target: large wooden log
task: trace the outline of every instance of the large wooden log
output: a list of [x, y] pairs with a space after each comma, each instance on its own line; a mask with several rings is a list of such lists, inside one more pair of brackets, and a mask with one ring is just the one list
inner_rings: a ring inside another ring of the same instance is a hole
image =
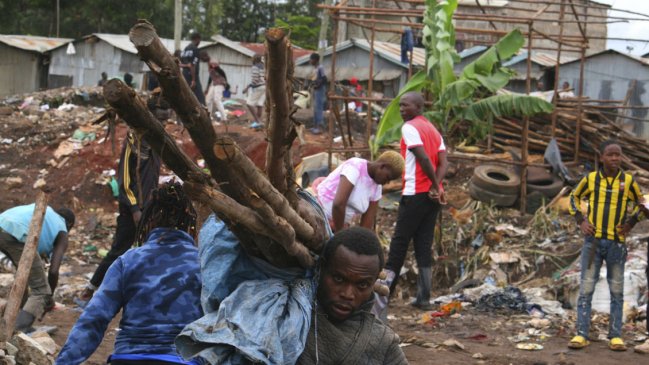
[[211, 119], [206, 109], [200, 104], [182, 75], [176, 60], [163, 45], [152, 24], [145, 20], [140, 20], [130, 29], [129, 38], [138, 50], [138, 54], [156, 76], [163, 91], [163, 95], [175, 111], [185, 126], [202, 155], [214, 179], [220, 184], [222, 189], [226, 194], [242, 204], [246, 205], [250, 202], [245, 189], [245, 184], [237, 180], [230, 174], [228, 169], [214, 156], [212, 148], [216, 139], [216, 133], [212, 125]]
[[[216, 183], [206, 174], [178, 147], [173, 139], [147, 108], [143, 100], [138, 97], [132, 89], [119, 80], [110, 80], [104, 87], [104, 94], [107, 101], [137, 134], [150, 144], [154, 152], [159, 155], [166, 165], [183, 180], [188, 188], [188, 193], [194, 200], [206, 203], [222, 219], [227, 223], [233, 232], [239, 239], [246, 251], [253, 255], [266, 258], [270, 262], [280, 267], [294, 266], [299, 262], [309, 262], [307, 257], [297, 261], [294, 257], [289, 256], [279, 244], [269, 240], [257, 243], [254, 234], [269, 237], [274, 240], [291, 238], [289, 235], [278, 236], [276, 227], [271, 227], [253, 210], [241, 204], [215, 188]], [[278, 247], [259, 247], [260, 244]]]
[[[140, 20], [132, 28], [129, 34], [131, 41], [138, 50], [139, 55], [157, 77], [166, 99], [182, 121], [206, 162], [212, 176], [219, 184], [220, 188], [225, 194], [244, 206], [251, 207], [252, 196], [246, 182], [240, 180], [236, 174], [221, 160], [214, 155], [213, 147], [216, 140], [216, 134], [206, 109], [199, 104], [181, 73], [178, 64], [161, 42], [153, 26], [145, 20]], [[278, 246], [270, 248], [258, 247], [268, 252], [274, 252], [273, 256], [264, 253], [263, 257], [273, 264], [280, 267], [293, 266], [297, 263], [294, 257], [290, 256], [283, 249], [285, 242], [279, 242], [271, 241], [257, 242], [257, 237], [249, 231], [238, 229], [238, 225], [233, 225], [233, 231], [245, 247], [265, 245]]]
[[252, 162], [243, 153], [233, 140], [227, 137], [219, 137], [214, 147], [215, 156], [220, 159], [225, 161], [232, 166], [236, 166], [238, 174], [241, 174], [241, 180], [248, 182], [251, 189], [258, 195], [273, 209], [274, 213], [286, 220], [294, 230], [300, 240], [306, 243], [309, 248], [316, 249], [320, 243], [314, 242], [315, 234], [314, 228], [297, 213], [289, 204], [287, 198], [278, 191], [261, 173]]
[[137, 96], [134, 90], [119, 80], [111, 79], [103, 87], [104, 98], [117, 112], [122, 119], [142, 138], [146, 141], [172, 171], [183, 180], [190, 179], [207, 183], [211, 180], [176, 144], [174, 140], [165, 130], [163, 126], [148, 109], [145, 102]]
[[0, 324], [0, 342], [6, 341], [12, 337], [15, 328], [17, 315], [20, 309], [23, 296], [27, 286], [29, 276], [33, 261], [37, 253], [38, 243], [47, 206], [47, 196], [43, 191], [39, 191], [34, 210], [30, 223], [28, 233], [18, 265], [13, 285], [9, 294], [3, 318]]
[[285, 161], [291, 161], [291, 147], [296, 135], [295, 128], [290, 118], [292, 102], [292, 85], [289, 79], [289, 73], [292, 60], [292, 50], [283, 30], [275, 27], [266, 32], [267, 55], [266, 57], [267, 111], [269, 117], [268, 126], [268, 137], [269, 141], [267, 151], [266, 173], [271, 184], [282, 194], [287, 196], [293, 208], [297, 208], [297, 199], [292, 181], [288, 181], [287, 177], [292, 171], [292, 165], [288, 169]]

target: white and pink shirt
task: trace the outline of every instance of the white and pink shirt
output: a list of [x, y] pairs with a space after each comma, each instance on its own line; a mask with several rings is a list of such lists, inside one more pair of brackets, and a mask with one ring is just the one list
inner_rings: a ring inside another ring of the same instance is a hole
[[[408, 121], [401, 127], [402, 136], [401, 143], [401, 154], [405, 161], [405, 167], [403, 177], [403, 186], [402, 195], [413, 195], [430, 191], [432, 183], [416, 160], [414, 153], [410, 151], [412, 147], [423, 146], [432, 163], [434, 169], [437, 170], [439, 162], [438, 159], [438, 153], [446, 150], [445, 144], [441, 135], [433, 125], [424, 116], [418, 116]], [[440, 189], [442, 187], [440, 181]]]
[[359, 158], [350, 158], [343, 163], [327, 176], [325, 180], [315, 187], [318, 199], [323, 207], [328, 220], [332, 220], [332, 213], [333, 203], [340, 181], [340, 177], [343, 176], [349, 180], [354, 187], [348, 200], [345, 215], [345, 223], [351, 223], [354, 216], [365, 213], [368, 210], [370, 202], [375, 202], [381, 199], [382, 193], [382, 186], [378, 184], [369, 176], [367, 167], [369, 161]]

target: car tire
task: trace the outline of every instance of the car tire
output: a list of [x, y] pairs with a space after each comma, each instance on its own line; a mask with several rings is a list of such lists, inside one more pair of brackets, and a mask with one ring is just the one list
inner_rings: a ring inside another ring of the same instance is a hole
[[518, 196], [521, 182], [519, 176], [513, 171], [504, 167], [495, 165], [483, 165], [475, 168], [473, 175], [471, 180], [475, 186], [487, 191], [489, 191], [497, 194]]
[[564, 182], [559, 178], [555, 176], [552, 181], [544, 181], [533, 183], [527, 183], [527, 190], [528, 194], [535, 192], [538, 192], [542, 194], [548, 199], [552, 199], [560, 192], [564, 185]]
[[472, 199], [488, 203], [493, 204], [500, 207], [511, 207], [516, 201], [518, 197], [518, 194], [510, 194], [496, 193], [478, 186], [471, 181], [469, 184], [469, 193]]
[[552, 182], [554, 179], [554, 175], [546, 170], [545, 168], [534, 166], [529, 166], [527, 172], [527, 180], [526, 180], [528, 184], [536, 184], [543, 185], [547, 182]]

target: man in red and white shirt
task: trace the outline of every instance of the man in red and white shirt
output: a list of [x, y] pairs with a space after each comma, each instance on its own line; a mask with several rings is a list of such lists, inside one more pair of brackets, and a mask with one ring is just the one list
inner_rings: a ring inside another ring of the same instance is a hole
[[416, 91], [403, 95], [400, 101], [400, 113], [405, 122], [402, 127], [401, 153], [406, 162], [403, 178], [403, 188], [395, 231], [390, 246], [386, 269], [391, 289], [396, 285], [396, 278], [403, 265], [409, 244], [413, 241], [415, 256], [419, 270], [417, 298], [411, 305], [423, 309], [429, 309], [432, 274], [432, 247], [436, 218], [445, 200], [442, 184], [448, 165], [445, 145], [441, 135], [432, 124], [422, 115], [424, 100], [421, 94]]

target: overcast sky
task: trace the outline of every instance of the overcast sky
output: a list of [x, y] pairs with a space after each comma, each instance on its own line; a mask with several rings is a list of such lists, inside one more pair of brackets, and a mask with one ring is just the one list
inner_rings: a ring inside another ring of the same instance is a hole
[[[608, 37], [640, 39], [645, 39], [649, 40], [649, 21], [630, 21], [627, 23], [618, 23], [608, 24]], [[608, 4], [617, 9], [628, 10], [649, 15], [649, 0], [597, 0], [598, 2]], [[641, 55], [649, 53], [649, 42], [636, 42], [609, 40], [606, 48], [612, 48], [622, 52], [628, 53], [627, 47], [633, 47], [632, 54], [637, 55]], [[613, 11], [608, 14], [614, 16], [641, 18], [641, 16]]]

